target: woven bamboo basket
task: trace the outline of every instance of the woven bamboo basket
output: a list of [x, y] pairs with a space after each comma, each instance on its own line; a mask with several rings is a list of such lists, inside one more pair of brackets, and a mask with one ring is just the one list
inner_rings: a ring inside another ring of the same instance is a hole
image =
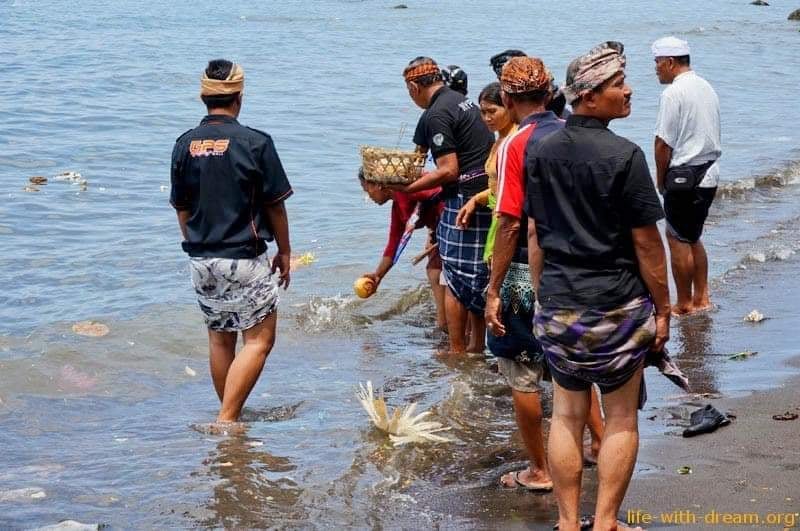
[[361, 150], [364, 178], [369, 181], [388, 184], [409, 184], [419, 178], [425, 163], [425, 155], [421, 153], [389, 149], [373, 146], [362, 146]]

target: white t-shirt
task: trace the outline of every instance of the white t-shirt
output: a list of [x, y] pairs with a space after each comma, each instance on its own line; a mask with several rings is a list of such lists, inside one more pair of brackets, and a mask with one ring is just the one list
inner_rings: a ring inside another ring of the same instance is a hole
[[[670, 167], [686, 164], [699, 165], [712, 161], [717, 161], [721, 155], [720, 113], [718, 96], [709, 83], [691, 70], [678, 75], [669, 86], [665, 88], [661, 96], [655, 134], [673, 149]], [[717, 186], [719, 178], [719, 163], [715, 162], [708, 170], [699, 186], [709, 188]]]

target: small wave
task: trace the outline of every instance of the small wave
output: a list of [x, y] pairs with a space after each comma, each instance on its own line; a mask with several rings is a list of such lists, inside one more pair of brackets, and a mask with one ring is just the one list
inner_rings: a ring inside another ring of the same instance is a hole
[[307, 332], [316, 333], [336, 330], [343, 331], [350, 331], [364, 327], [376, 321], [384, 321], [400, 316], [408, 315], [413, 309], [431, 300], [430, 290], [425, 284], [418, 287], [400, 291], [399, 296], [392, 293], [389, 296], [395, 299], [391, 306], [373, 316], [364, 315], [357, 310], [363, 306], [365, 302], [349, 296], [338, 295], [330, 297], [314, 297], [309, 302], [294, 305], [295, 318], [303, 330]]
[[732, 200], [737, 200], [746, 199], [751, 192], [758, 190], [775, 189], [782, 188], [800, 183], [800, 161], [795, 161], [788, 164], [784, 167], [767, 174], [742, 178], [736, 181], [727, 183], [720, 183], [718, 191], [721, 198]]
[[315, 297], [306, 303], [295, 305], [297, 322], [304, 331], [313, 333], [334, 330], [350, 330], [368, 323], [369, 319], [353, 313], [353, 309], [358, 305], [358, 301], [351, 297], [338, 295], [331, 297]]

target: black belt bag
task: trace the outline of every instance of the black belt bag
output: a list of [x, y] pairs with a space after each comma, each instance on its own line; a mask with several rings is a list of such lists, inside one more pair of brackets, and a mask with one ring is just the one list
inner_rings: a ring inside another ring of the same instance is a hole
[[694, 190], [700, 183], [703, 179], [708, 169], [713, 165], [715, 161], [711, 161], [704, 164], [695, 166], [683, 165], [669, 168], [665, 178], [664, 187], [667, 192], [685, 192]]

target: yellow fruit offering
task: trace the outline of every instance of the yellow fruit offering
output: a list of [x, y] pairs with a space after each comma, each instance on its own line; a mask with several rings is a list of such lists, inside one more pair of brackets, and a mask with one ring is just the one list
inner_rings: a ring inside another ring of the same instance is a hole
[[376, 287], [374, 281], [367, 277], [360, 277], [355, 281], [354, 286], [354, 291], [356, 295], [360, 298], [367, 298], [371, 296], [376, 291]]

